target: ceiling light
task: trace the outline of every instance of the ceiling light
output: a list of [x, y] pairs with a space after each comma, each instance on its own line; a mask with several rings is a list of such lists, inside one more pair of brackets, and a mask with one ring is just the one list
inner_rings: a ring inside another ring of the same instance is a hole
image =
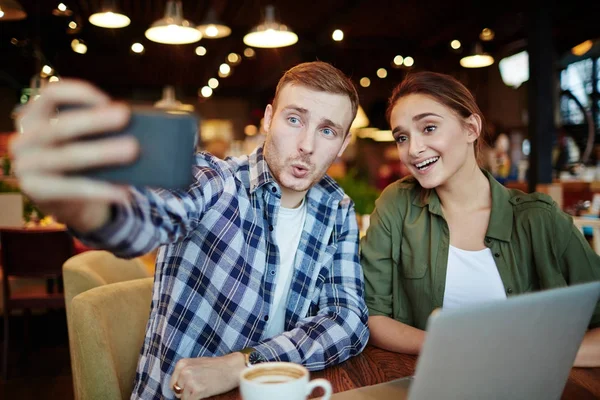
[[207, 98], [211, 96], [213, 92], [213, 91], [209, 86], [205, 86], [203, 87], [202, 87], [200, 92], [203, 97]]
[[411, 57], [409, 56], [404, 58], [404, 65], [407, 67], [412, 67], [414, 64], [414, 59]]
[[255, 52], [254, 49], [250, 48], [246, 48], [244, 51], [244, 56], [248, 58], [253, 58], [255, 56]]
[[464, 57], [460, 61], [460, 65], [465, 68], [477, 68], [486, 67], [494, 63], [494, 58], [488, 54], [483, 52], [480, 42], [474, 45], [474, 49], [472, 53]]
[[370, 79], [368, 77], [364, 77], [360, 79], [360, 85], [365, 88], [370, 86]]
[[81, 21], [81, 18], [77, 15], [76, 15], [73, 20], [69, 21], [69, 23], [66, 30], [67, 33], [73, 35], [79, 33], [81, 30], [83, 25]]
[[231, 71], [231, 69], [229, 65], [225, 63], [224, 63], [220, 65], [219, 69], [219, 73], [223, 74], [227, 76]]
[[298, 40], [298, 36], [285, 25], [275, 21], [274, 12], [274, 7], [271, 5], [266, 6], [265, 21], [252, 29], [250, 33], [246, 34], [243, 39], [244, 43], [249, 46], [261, 48], [276, 48], [288, 46], [295, 44]]
[[581, 56], [585, 54], [592, 48], [593, 44], [592, 40], [587, 40], [575, 46], [571, 49], [572, 54], [576, 55], [577, 56]]
[[176, 98], [175, 89], [173, 86], [168, 85], [163, 87], [162, 95], [161, 99], [154, 103], [154, 107], [170, 111], [194, 112], [194, 106], [190, 104], [184, 104]]
[[246, 125], [244, 129], [244, 133], [248, 136], [255, 136], [258, 132], [258, 128], [254, 125]]
[[226, 74], [230, 73], [231, 69], [229, 65], [225, 63], [224, 63], [220, 65], [219, 70], [221, 73]]
[[57, 7], [58, 8], [56, 8], [52, 10], [52, 14], [56, 16], [70, 16], [73, 14], [71, 10], [63, 3], [59, 3]]
[[195, 50], [195, 53], [199, 56], [203, 56], [207, 54], [207, 52], [206, 48], [202, 46], [198, 46]]
[[384, 68], [379, 68], [377, 71], [377, 76], [382, 79], [387, 77], [387, 70]]
[[481, 32], [479, 36], [480, 39], [484, 41], [489, 41], [493, 40], [495, 36], [495, 32], [491, 29], [487, 28], [484, 28]]
[[202, 33], [203, 37], [209, 39], [213, 39], [222, 38], [231, 35], [231, 29], [226, 25], [217, 19], [216, 12], [213, 8], [210, 8], [207, 13], [207, 15], [203, 22], [196, 27]]
[[216, 89], [219, 85], [219, 81], [215, 78], [210, 78], [208, 81], [208, 86], [213, 89]]
[[41, 70], [41, 75], [42, 77], [46, 77], [52, 75], [54, 71], [53, 68], [48, 65], [44, 65]]
[[459, 49], [461, 46], [461, 42], [458, 40], [452, 40], [450, 44], [451, 48], [455, 50]]
[[112, 29], [125, 27], [129, 25], [131, 21], [129, 17], [122, 13], [120, 13], [115, 4], [115, 0], [103, 0], [100, 12], [90, 15], [89, 22], [94, 25], [99, 27]]
[[344, 37], [344, 34], [342, 30], [336, 29], [332, 34], [332, 39], [335, 41], [342, 41]]
[[105, 28], [121, 28], [130, 25], [130, 19], [126, 15], [111, 11], [107, 11], [99, 13], [92, 14], [89, 18], [89, 22], [94, 25]]
[[396, 56], [395, 56], [393, 60], [393, 64], [396, 66], [401, 66], [403, 64], [404, 60], [404, 58], [402, 56], [398, 55]]
[[230, 53], [227, 58], [227, 60], [230, 64], [235, 65], [239, 64], [240, 60], [241, 62], [241, 58], [238, 54], [234, 53]]
[[87, 46], [83, 40], [79, 39], [73, 39], [71, 43], [72, 50], [77, 53], [80, 54], [85, 54], [87, 51]]
[[5, 21], [10, 21], [21, 20], [27, 17], [27, 15], [20, 4], [15, 0], [0, 0], [0, 20]]
[[145, 50], [144, 46], [141, 43], [137, 42], [135, 43], [133, 43], [131, 47], [132, 52], [133, 52], [137, 54], [142, 54]]
[[163, 18], [158, 20], [145, 32], [145, 36], [152, 41], [165, 44], [185, 44], [197, 42], [202, 38], [201, 32], [195, 28], [194, 24], [183, 18], [182, 5], [181, 1], [175, 1], [169, 0], [166, 4], [165, 14]]

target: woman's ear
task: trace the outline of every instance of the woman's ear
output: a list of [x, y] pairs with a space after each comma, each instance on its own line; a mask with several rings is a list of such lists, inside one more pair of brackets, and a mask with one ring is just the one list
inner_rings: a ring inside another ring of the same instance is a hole
[[482, 122], [481, 117], [477, 114], [471, 114], [465, 121], [465, 126], [467, 130], [467, 138], [469, 143], [474, 143], [478, 139], [481, 134], [482, 130]]

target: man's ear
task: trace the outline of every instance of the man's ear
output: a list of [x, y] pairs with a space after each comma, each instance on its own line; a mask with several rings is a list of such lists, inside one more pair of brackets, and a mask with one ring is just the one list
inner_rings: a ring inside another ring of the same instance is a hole
[[482, 122], [481, 117], [477, 114], [471, 114], [465, 121], [465, 126], [467, 129], [467, 135], [468, 143], [473, 143], [480, 137], [482, 130]]
[[265, 133], [268, 133], [270, 129], [271, 124], [273, 115], [273, 109], [271, 104], [268, 104], [265, 109], [263, 121], [263, 129]]

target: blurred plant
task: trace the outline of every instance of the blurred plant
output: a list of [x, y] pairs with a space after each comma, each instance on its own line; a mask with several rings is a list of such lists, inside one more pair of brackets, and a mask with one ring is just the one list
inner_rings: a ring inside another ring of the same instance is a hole
[[4, 157], [2, 161], [2, 167], [3, 175], [5, 176], [9, 176], [11, 171], [11, 162], [10, 158], [6, 157]]
[[355, 169], [350, 169], [343, 178], [339, 178], [336, 180], [350, 198], [354, 201], [356, 213], [360, 215], [369, 215], [374, 211], [375, 201], [380, 196], [380, 191], [375, 187], [369, 184], [367, 180], [358, 177], [358, 171]]

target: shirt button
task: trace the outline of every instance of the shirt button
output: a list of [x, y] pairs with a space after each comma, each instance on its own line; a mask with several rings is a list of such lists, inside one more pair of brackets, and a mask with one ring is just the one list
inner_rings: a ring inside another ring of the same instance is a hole
[[509, 294], [512, 294], [513, 292], [512, 288], [507, 288], [506, 292]]
[[520, 202], [521, 200], [520, 196], [519, 198], [518, 196], [516, 199], [516, 202]]
[[274, 229], [272, 225], [269, 225], [269, 231], [273, 231], [273, 229]]
[[263, 321], [268, 321], [269, 317], [268, 315], [265, 315], [263, 319], [265, 320]]
[[497, 259], [498, 257], [499, 259], [500, 255], [499, 253], [495, 253], [494, 255]]
[[271, 189], [273, 193], [276, 193], [277, 192], [277, 188], [276, 187], [272, 187], [272, 189]]
[[491, 239], [488, 237], [486, 237], [485, 240], [485, 242], [489, 244], [490, 242], [491, 244]]
[[271, 275], [275, 275], [275, 270], [273, 270], [269, 273], [271, 273]]

